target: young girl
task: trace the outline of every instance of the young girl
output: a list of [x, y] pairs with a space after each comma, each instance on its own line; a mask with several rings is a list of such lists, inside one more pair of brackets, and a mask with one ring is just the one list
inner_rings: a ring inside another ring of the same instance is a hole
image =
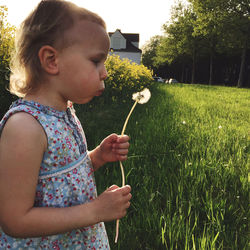
[[120, 187], [113, 185], [97, 197], [93, 172], [107, 162], [126, 160], [129, 146], [128, 136], [120, 136], [113, 134], [104, 139], [99, 146], [92, 151], [87, 151], [87, 145], [83, 131], [72, 107], [68, 105], [68, 100], [81, 104], [89, 102], [94, 96], [99, 96], [104, 90], [104, 81], [107, 76], [107, 72], [104, 65], [109, 49], [109, 40], [104, 21], [94, 13], [62, 0], [43, 0], [22, 24], [16, 45], [16, 58], [12, 61], [17, 64], [12, 66], [12, 74], [10, 84], [10, 90], [23, 99], [17, 100], [6, 114], [0, 124], [0, 227], [0, 249], [109, 249], [108, 240], [103, 222], [121, 218], [126, 215], [126, 210], [130, 206], [131, 190], [129, 186]]

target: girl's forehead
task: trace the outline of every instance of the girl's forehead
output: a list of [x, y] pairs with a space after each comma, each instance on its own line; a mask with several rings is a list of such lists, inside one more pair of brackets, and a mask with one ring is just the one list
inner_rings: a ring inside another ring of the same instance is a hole
[[110, 40], [108, 35], [104, 27], [103, 27], [99, 24], [86, 20], [83, 20], [76, 22], [74, 26], [72, 28], [65, 32], [65, 35], [72, 43], [77, 42], [85, 43], [86, 42], [91, 43], [95, 43], [98, 41], [102, 42], [101, 43], [110, 44]]

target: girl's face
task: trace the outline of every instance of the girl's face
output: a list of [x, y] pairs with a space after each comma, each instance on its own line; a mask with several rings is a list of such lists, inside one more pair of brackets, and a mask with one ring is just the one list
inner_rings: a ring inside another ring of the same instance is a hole
[[80, 104], [87, 103], [95, 96], [101, 95], [105, 88], [104, 81], [107, 77], [107, 72], [104, 64], [108, 54], [110, 45], [109, 35], [101, 25], [88, 21], [79, 21], [66, 35], [72, 42], [70, 46], [65, 48], [60, 52], [58, 57], [59, 67], [60, 93], [63, 99], [71, 101]]

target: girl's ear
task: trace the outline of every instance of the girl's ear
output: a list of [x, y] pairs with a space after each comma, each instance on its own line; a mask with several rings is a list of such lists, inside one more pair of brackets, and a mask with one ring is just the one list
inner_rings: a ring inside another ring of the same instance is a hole
[[49, 74], [54, 75], [58, 74], [59, 70], [58, 59], [58, 54], [57, 50], [52, 47], [48, 45], [44, 45], [46, 46], [41, 47], [38, 53], [38, 55], [41, 65], [45, 72], [46, 72]]

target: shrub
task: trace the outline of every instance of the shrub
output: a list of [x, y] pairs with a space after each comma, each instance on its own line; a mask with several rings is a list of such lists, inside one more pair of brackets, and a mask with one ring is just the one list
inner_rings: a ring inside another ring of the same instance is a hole
[[107, 89], [105, 92], [109, 95], [107, 96], [113, 100], [111, 101], [117, 101], [118, 99], [123, 101], [131, 97], [132, 93], [137, 92], [141, 90], [146, 87], [149, 87], [152, 83], [153, 78], [152, 77], [152, 72], [147, 68], [143, 65], [139, 65], [130, 61], [129, 59], [122, 59], [117, 55], [112, 54], [108, 56], [106, 63], [106, 67], [108, 72], [108, 77], [105, 83]]

